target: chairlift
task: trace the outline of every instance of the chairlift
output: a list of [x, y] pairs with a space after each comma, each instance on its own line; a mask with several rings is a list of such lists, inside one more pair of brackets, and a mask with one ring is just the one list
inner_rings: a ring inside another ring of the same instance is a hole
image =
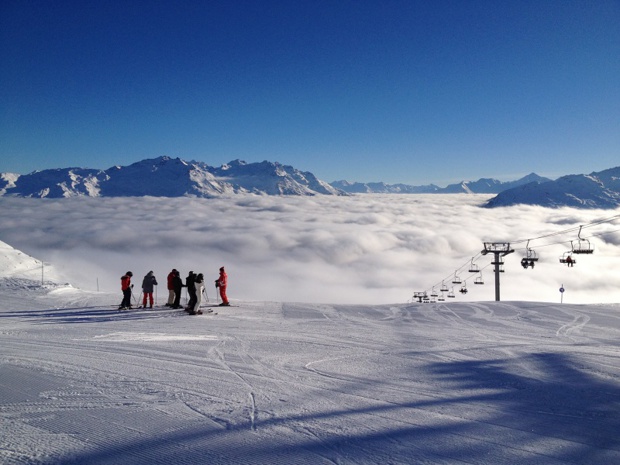
[[533, 249], [529, 248], [529, 239], [526, 248], [526, 252], [525, 256], [521, 259], [521, 264], [524, 269], [526, 269], [529, 267], [534, 268], [535, 262], [539, 261], [538, 260], [538, 257], [536, 253]]
[[480, 275], [474, 280], [474, 284], [479, 285], [483, 285], [484, 283], [482, 276], [482, 273], [480, 273]]
[[452, 288], [447, 295], [448, 298], [454, 298], [456, 297], [454, 292], [453, 288]]
[[455, 284], [461, 284], [462, 282], [461, 278], [458, 276], [456, 272], [455, 271], [454, 279], [453, 277], [452, 283]]
[[445, 294], [442, 292], [440, 296], [439, 296], [437, 300], [441, 302], [445, 301], [446, 300], [445, 298]]
[[441, 292], [448, 292], [448, 290], [449, 290], [447, 286], [443, 281], [440, 289]]
[[469, 268], [469, 272], [473, 273], [477, 273], [480, 271], [479, 267], [475, 262], [474, 264], [473, 259], [472, 257], [471, 263]]
[[566, 251], [559, 259], [560, 263], [565, 264], [569, 267], [575, 266], [573, 265], [576, 264], [576, 260], [572, 257], [573, 250], [569, 250], [571, 251]]
[[463, 286], [461, 288], [459, 292], [463, 294], [465, 294], [469, 291], [468, 290], [465, 283], [463, 283]]
[[590, 243], [588, 239], [583, 239], [580, 237], [582, 226], [580, 226], [578, 237], [578, 243], [576, 247], [571, 243], [572, 248], [572, 252], [576, 254], [592, 254], [594, 250]]
[[436, 293], [434, 286], [431, 291], [430, 297], [431, 296], [433, 298], [438, 297], [437, 291]]

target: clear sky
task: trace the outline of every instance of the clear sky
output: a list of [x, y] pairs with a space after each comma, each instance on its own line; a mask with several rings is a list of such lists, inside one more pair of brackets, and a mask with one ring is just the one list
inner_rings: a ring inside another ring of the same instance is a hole
[[486, 176], [508, 181], [533, 172], [548, 176], [592, 172], [620, 165], [620, 0], [423, 1], [409, 0], [298, 0], [196, 1], [174, 0], [91, 1], [1, 0], [0, 5], [0, 172], [26, 173], [38, 169], [66, 167], [108, 168], [162, 155], [198, 160], [217, 166], [238, 158], [249, 162], [274, 160], [313, 173], [323, 180], [377, 181], [442, 185]]

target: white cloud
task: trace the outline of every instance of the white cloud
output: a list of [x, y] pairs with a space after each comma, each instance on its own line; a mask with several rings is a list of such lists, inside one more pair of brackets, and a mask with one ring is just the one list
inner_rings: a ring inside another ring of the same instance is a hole
[[[185, 276], [189, 270], [204, 273], [208, 281], [216, 278], [219, 267], [226, 264], [230, 277], [230, 297], [234, 299], [352, 303], [382, 303], [407, 301], [415, 291], [429, 289], [445, 280], [448, 287], [454, 272], [482, 250], [484, 241], [510, 241], [534, 238], [615, 215], [614, 211], [560, 209], [520, 206], [492, 209], [478, 208], [488, 196], [464, 195], [362, 195], [350, 197], [275, 197], [246, 195], [209, 199], [185, 198], [76, 198], [55, 200], [0, 198], [0, 240], [53, 264], [77, 285], [93, 289], [97, 282], [103, 290], [117, 290], [121, 274], [132, 269], [138, 280], [151, 269], [159, 279], [161, 296], [165, 294], [165, 276], [174, 266]], [[620, 270], [620, 237], [618, 225], [606, 223], [587, 229], [587, 236], [608, 233], [591, 239], [597, 250], [593, 255], [578, 257], [578, 264], [569, 270], [557, 260], [577, 234], [541, 239], [531, 243], [541, 258], [534, 270], [519, 266], [525, 243], [517, 244], [518, 251], [506, 257], [505, 271], [501, 276], [502, 300], [559, 300], [559, 285], [566, 287], [565, 302], [580, 303], [620, 301], [620, 290], [614, 281]], [[471, 292], [457, 298], [467, 300], [494, 300], [492, 267], [483, 269], [484, 286], [473, 286], [473, 276], [465, 268], [459, 272]], [[478, 258], [481, 267], [487, 266], [492, 256]], [[210, 298], [215, 300], [215, 288], [208, 288]]]

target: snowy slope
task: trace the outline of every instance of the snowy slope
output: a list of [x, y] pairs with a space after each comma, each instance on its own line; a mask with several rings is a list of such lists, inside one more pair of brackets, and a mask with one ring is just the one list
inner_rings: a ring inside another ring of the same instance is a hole
[[88, 292], [75, 288], [69, 284], [53, 265], [41, 261], [5, 243], [0, 240], [0, 293], [2, 300], [1, 308], [10, 308], [14, 310], [51, 308], [90, 304], [98, 300], [98, 295], [102, 302], [107, 302], [110, 297], [103, 294]]
[[[620, 464], [620, 421], [617, 410], [620, 399], [620, 322], [618, 305], [584, 306], [529, 302], [372, 305], [342, 305], [233, 301], [237, 306], [218, 310], [216, 315], [189, 316], [182, 311], [162, 308], [121, 312], [109, 305], [74, 308], [37, 307], [16, 309], [6, 303], [7, 290], [0, 288], [0, 408], [2, 412], [0, 462], [8, 464], [76, 464], [155, 465], [210, 463], [225, 464], [414, 464], [418, 463], [487, 465], [508, 464]], [[30, 290], [17, 291], [24, 302], [30, 301]]]
[[538, 205], [549, 207], [561, 207], [566, 206], [570, 207], [612, 209], [620, 206], [620, 167], [617, 167], [587, 175], [572, 175], [564, 176], [556, 180], [539, 184], [533, 183], [504, 191], [488, 201], [486, 206], [495, 207], [521, 204]]

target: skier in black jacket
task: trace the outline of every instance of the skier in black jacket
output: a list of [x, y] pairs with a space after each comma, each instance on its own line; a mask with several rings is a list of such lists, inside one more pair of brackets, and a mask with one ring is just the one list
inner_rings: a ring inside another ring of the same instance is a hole
[[172, 279], [173, 289], [174, 287], [175, 298], [171, 308], [178, 309], [182, 308], [180, 304], [181, 295], [183, 284], [179, 271], [175, 271], [174, 275]]
[[186, 286], [188, 291], [189, 297], [189, 301], [187, 304], [186, 310], [189, 311], [195, 306], [197, 299], [195, 281], [196, 276], [193, 271], [190, 271], [186, 279]]

